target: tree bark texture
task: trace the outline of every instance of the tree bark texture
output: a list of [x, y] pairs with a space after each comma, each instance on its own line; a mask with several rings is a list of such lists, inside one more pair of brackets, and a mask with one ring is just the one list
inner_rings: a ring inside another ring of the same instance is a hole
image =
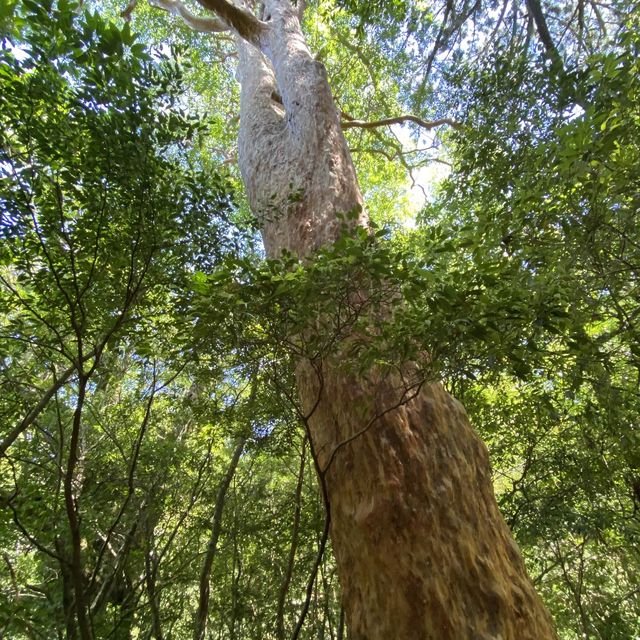
[[[374, 371], [358, 378], [342, 371], [337, 362], [327, 359], [321, 363], [299, 362], [296, 375], [303, 408], [308, 411], [310, 436], [329, 501], [332, 541], [342, 587], [349, 637], [353, 640], [541, 640], [557, 638], [549, 615], [532, 586], [519, 551], [496, 505], [486, 448], [472, 428], [462, 406], [438, 384], [425, 385], [408, 401], [404, 379], [411, 377], [412, 365], [408, 362], [393, 374]], [[235, 28], [239, 57], [238, 78], [241, 84], [240, 166], [251, 207], [260, 221], [268, 257], [278, 257], [284, 250], [303, 256], [336, 239], [344, 213], [358, 211], [357, 224], [367, 224], [356, 176], [322, 64], [314, 60], [305, 43], [295, 11], [287, 0], [266, 0], [264, 19], [247, 40]]]
[[250, 204], [261, 225], [265, 248], [269, 256], [276, 257], [284, 250], [303, 256], [336, 239], [343, 214], [359, 210], [362, 225], [366, 222], [354, 167], [339, 124], [339, 116], [334, 104], [323, 65], [313, 59], [305, 43], [296, 14], [287, 0], [265, 2], [268, 27], [261, 38], [262, 51], [238, 36], [237, 41], [240, 57], [237, 76], [241, 84], [241, 103], [238, 159]]
[[[340, 373], [338, 366], [326, 361], [320, 379], [315, 368], [302, 364], [298, 369], [298, 386], [308, 408], [318, 403], [309, 423], [328, 494], [331, 513], [331, 536], [342, 587], [350, 637], [354, 640], [412, 639], [447, 640], [534, 640], [556, 638], [551, 620], [528, 577], [520, 553], [498, 509], [493, 491], [487, 449], [470, 425], [463, 406], [436, 383], [423, 386], [410, 401], [403, 402], [406, 388], [396, 375], [370, 373], [366, 378]], [[367, 425], [371, 427], [357, 435]]]

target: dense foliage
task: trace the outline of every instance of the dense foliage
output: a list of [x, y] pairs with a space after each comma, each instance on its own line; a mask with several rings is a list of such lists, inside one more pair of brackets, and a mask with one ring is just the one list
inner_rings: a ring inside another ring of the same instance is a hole
[[[382, 127], [347, 131], [376, 224], [372, 231], [351, 231], [310, 260], [264, 261], [230, 161], [234, 102], [224, 40], [212, 54], [192, 34], [174, 33], [141, 8], [136, 37], [129, 26], [65, 1], [20, 0], [0, 7], [0, 414], [2, 421], [0, 472], [0, 636], [14, 638], [347, 638], [331, 553], [319, 554], [325, 516], [291, 373], [296, 358], [340, 351], [346, 367], [362, 370], [411, 359], [421, 364], [417, 384], [440, 378], [463, 401], [491, 451], [498, 499], [563, 640], [583, 638], [626, 640], [640, 634], [640, 328], [640, 231], [640, 41], [637, 9], [632, 3], [576, 3], [574, 21], [561, 4], [546, 7], [547, 35], [537, 39], [533, 10], [509, 4], [394, 2], [311, 2], [307, 15], [308, 37], [329, 69], [339, 107], [352, 116], [374, 119], [411, 109], [422, 118], [447, 115], [462, 125], [438, 135]], [[409, 228], [406, 178], [437, 153], [452, 168]], [[406, 153], [410, 136], [428, 149]], [[190, 47], [150, 45], [184, 39]], [[205, 117], [192, 114], [205, 103]]]

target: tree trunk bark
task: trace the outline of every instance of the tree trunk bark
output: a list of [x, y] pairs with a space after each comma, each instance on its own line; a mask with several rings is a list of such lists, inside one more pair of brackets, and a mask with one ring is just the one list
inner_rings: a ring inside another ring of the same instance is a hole
[[[498, 509], [493, 491], [487, 449], [472, 428], [462, 406], [438, 384], [424, 385], [414, 398], [402, 404], [403, 386], [397, 376], [371, 373], [365, 380], [341, 373], [336, 363], [325, 363], [320, 380], [314, 368], [302, 364], [298, 369], [299, 391], [309, 410], [317, 403], [309, 424], [327, 490], [331, 514], [331, 534], [351, 640], [415, 639], [452, 640], [538, 640], [556, 637], [550, 617], [533, 588], [516, 545]], [[356, 436], [369, 423], [371, 428]]]
[[[329, 501], [332, 541], [342, 587], [349, 637], [353, 640], [459, 640], [541, 640], [557, 638], [549, 615], [533, 588], [516, 545], [498, 509], [493, 492], [487, 450], [470, 425], [463, 407], [438, 384], [425, 385], [407, 402], [404, 378], [412, 373], [411, 362], [395, 375], [373, 370], [357, 378], [342, 371], [336, 361], [326, 360], [320, 364], [300, 361], [296, 374], [303, 407], [311, 414], [307, 425]], [[238, 35], [241, 110], [239, 161], [251, 207], [260, 221], [267, 255], [277, 258], [284, 250], [304, 256], [336, 239], [344, 213], [358, 211], [356, 224], [368, 224], [354, 169], [341, 128], [323, 66], [314, 60], [305, 44], [296, 13], [287, 0], [266, 0], [264, 21], [253, 30], [253, 43]]]

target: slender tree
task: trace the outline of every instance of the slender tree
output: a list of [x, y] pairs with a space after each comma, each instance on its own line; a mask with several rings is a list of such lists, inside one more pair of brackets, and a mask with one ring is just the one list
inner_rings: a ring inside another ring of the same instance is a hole
[[[300, 359], [296, 367], [297, 387], [326, 504], [350, 637], [356, 640], [421, 638], [438, 640], [464, 638], [536, 640], [556, 637], [551, 619], [531, 584], [518, 549], [498, 509], [492, 487], [487, 450], [470, 425], [463, 407], [437, 383], [422, 383], [412, 362], [401, 363], [393, 370], [374, 367], [356, 376], [339, 365], [345, 354], [338, 348], [334, 354]], [[238, 78], [241, 84], [240, 130], [238, 160], [251, 207], [260, 224], [267, 255], [276, 258], [288, 251], [304, 258], [338, 238], [345, 216], [361, 226], [368, 225], [362, 197], [323, 65], [312, 57], [300, 27], [300, 9], [286, 0], [266, 0], [259, 16], [226, 0], [199, 0], [215, 17], [196, 17], [177, 0], [154, 0], [153, 4], [183, 18], [194, 29], [207, 32], [232, 31], [238, 51]]]

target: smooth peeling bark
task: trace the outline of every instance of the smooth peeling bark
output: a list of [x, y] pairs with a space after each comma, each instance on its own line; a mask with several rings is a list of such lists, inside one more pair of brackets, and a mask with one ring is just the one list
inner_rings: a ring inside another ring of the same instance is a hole
[[[408, 401], [405, 380], [412, 377], [412, 364], [393, 374], [374, 371], [358, 378], [344, 373], [335, 361], [327, 360], [320, 364], [301, 361], [295, 372], [304, 409], [312, 413], [309, 422], [310, 436], [327, 489], [331, 518], [331, 536], [343, 592], [343, 599], [351, 640], [458, 640], [543, 640], [557, 638], [550, 618], [526, 573], [521, 555], [496, 505], [486, 448], [471, 427], [462, 406], [438, 384], [425, 385]], [[267, 0], [256, 47], [237, 34], [241, 91], [239, 161], [251, 208], [260, 221], [267, 255], [277, 258], [284, 250], [304, 256], [336, 239], [345, 213], [359, 211], [357, 224], [367, 224], [354, 168], [341, 129], [323, 66], [314, 60], [306, 46], [294, 9], [284, 0]]]
[[366, 216], [362, 209], [362, 199], [352, 161], [339, 125], [339, 119], [328, 84], [324, 66], [313, 59], [305, 43], [295, 11], [279, 2], [268, 2], [266, 7], [269, 29], [264, 35], [263, 52], [237, 36], [240, 59], [237, 76], [241, 84], [240, 126], [238, 155], [240, 168], [252, 210], [262, 225], [262, 233], [267, 254], [276, 258], [284, 249], [302, 256], [337, 239], [344, 214], [358, 210], [358, 223], [367, 224]]

